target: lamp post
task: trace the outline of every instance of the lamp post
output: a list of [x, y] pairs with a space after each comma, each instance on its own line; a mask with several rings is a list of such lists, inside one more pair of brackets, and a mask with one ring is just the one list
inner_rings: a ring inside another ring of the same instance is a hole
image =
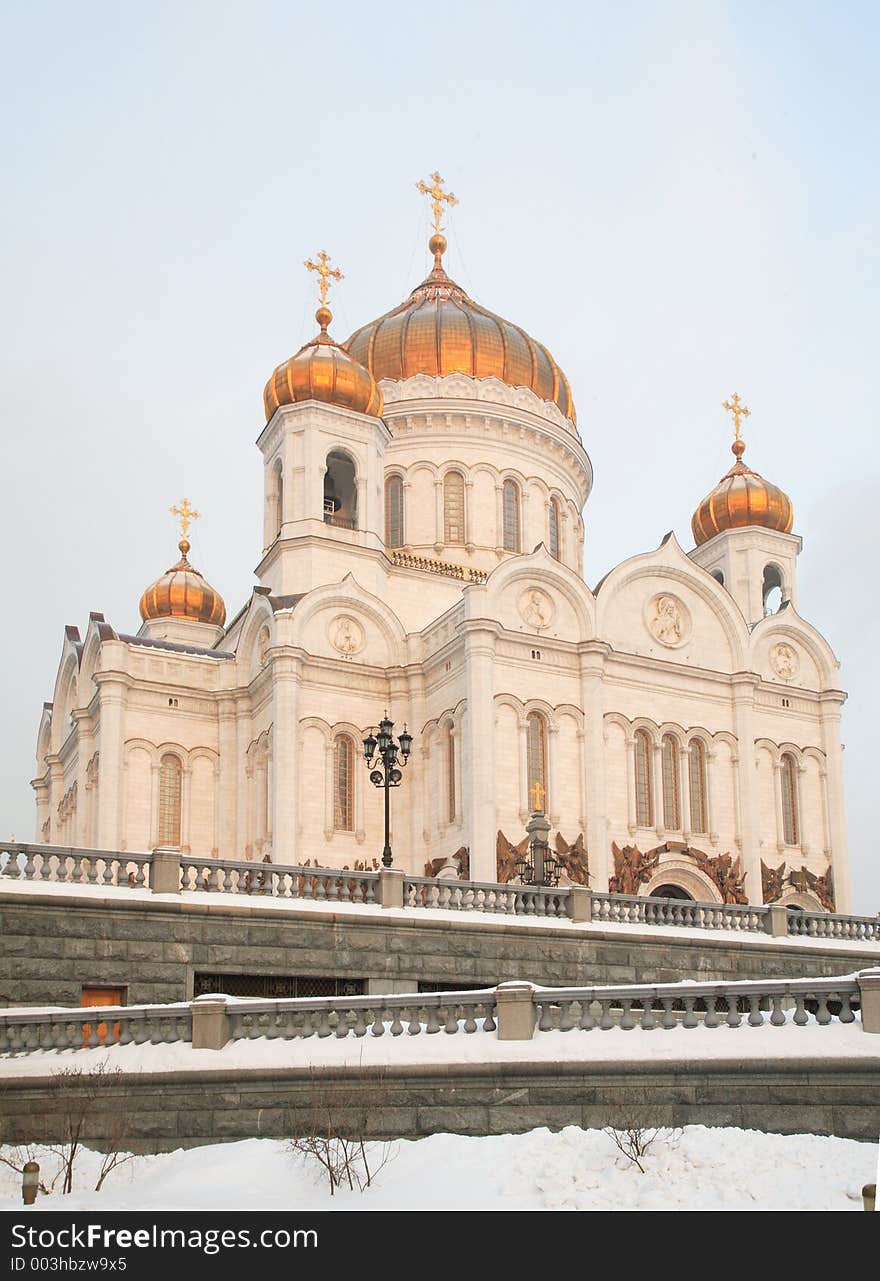
[[522, 884], [555, 887], [560, 881], [560, 864], [550, 851], [547, 836], [551, 827], [544, 813], [543, 804], [546, 792], [539, 779], [529, 791], [530, 801], [534, 807], [526, 830], [530, 837], [529, 851], [530, 857], [523, 855], [515, 862], [515, 869]]
[[378, 735], [373, 735], [372, 727], [363, 741], [364, 758], [370, 771], [369, 777], [374, 786], [384, 788], [384, 827], [385, 841], [382, 856], [383, 867], [390, 868], [392, 864], [392, 852], [390, 844], [390, 788], [400, 786], [402, 779], [402, 771], [399, 765], [406, 766], [411, 752], [413, 737], [405, 728], [399, 735], [399, 739], [396, 743], [393, 736], [394, 726], [386, 713], [379, 725]]

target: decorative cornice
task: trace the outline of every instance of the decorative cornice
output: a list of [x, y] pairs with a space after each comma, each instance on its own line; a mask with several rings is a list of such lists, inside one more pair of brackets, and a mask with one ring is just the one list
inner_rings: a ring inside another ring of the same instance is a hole
[[511, 386], [494, 377], [477, 379], [464, 374], [456, 373], [443, 376], [416, 375], [401, 381], [384, 379], [379, 383], [387, 407], [406, 401], [419, 400], [458, 400], [494, 404], [508, 408], [521, 409], [545, 419], [562, 428], [577, 439], [578, 435], [572, 423], [553, 401], [543, 400], [529, 388]]

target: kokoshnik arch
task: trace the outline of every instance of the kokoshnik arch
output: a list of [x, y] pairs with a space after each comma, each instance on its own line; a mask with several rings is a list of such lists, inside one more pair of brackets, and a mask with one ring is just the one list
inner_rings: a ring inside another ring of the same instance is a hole
[[383, 709], [416, 732], [407, 785], [399, 791], [392, 821], [396, 863], [407, 870], [490, 881], [509, 878], [537, 784], [566, 876], [601, 889], [850, 910], [841, 759], [839, 665], [827, 642], [798, 611], [796, 562], [801, 546], [788, 496], [744, 464], [741, 422], [750, 413], [736, 394], [724, 404], [735, 422], [734, 465], [696, 508], [690, 552], [673, 538], [616, 566], [593, 591], [583, 580], [584, 509], [594, 481], [567, 378], [545, 346], [471, 299], [443, 270], [442, 206], [455, 201], [436, 173], [423, 189], [434, 207], [433, 270], [406, 300], [339, 343], [329, 333], [328, 285], [342, 276], [324, 253], [306, 263], [321, 282], [316, 336], [273, 372], [264, 391], [264, 537], [253, 594], [229, 622], [222, 597], [189, 562], [191, 507], [181, 504], [181, 558], [142, 594], [138, 633], [118, 632], [96, 612], [83, 635], [67, 627], [52, 703], [45, 704], [37, 746], [37, 840], [139, 852], [164, 843], [200, 856], [371, 868], [381, 848], [382, 809], [359, 759], [359, 741]]

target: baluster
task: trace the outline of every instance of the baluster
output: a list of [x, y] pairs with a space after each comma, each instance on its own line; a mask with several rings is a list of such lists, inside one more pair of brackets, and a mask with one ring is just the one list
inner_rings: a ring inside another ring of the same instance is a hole
[[619, 1027], [623, 1030], [632, 1030], [635, 1026], [635, 1020], [632, 1015], [631, 1009], [633, 1002], [631, 998], [624, 998], [622, 1001], [622, 1016], [619, 1022]]
[[[419, 1004], [413, 1004], [408, 1010], [410, 1017], [407, 1026], [407, 1034], [411, 1036], [420, 1034], [422, 1031], [421, 1010]], [[405, 1009], [404, 1013], [408, 1012]]]
[[844, 991], [840, 992], [841, 1009], [838, 1017], [841, 1023], [850, 1023], [854, 1021], [855, 1015], [852, 1009], [851, 1004], [850, 994]]
[[776, 994], [771, 994], [770, 999], [771, 1010], [769, 1022], [774, 1026], [783, 1026], [786, 1022], [785, 1013], [783, 1009], [783, 994], [778, 993]]
[[97, 860], [94, 858], [85, 859], [80, 857], [80, 863], [82, 868], [87, 862], [88, 866], [88, 872], [86, 877], [81, 876], [81, 880], [87, 881], [88, 884], [95, 884], [97, 880]]
[[317, 1022], [316, 1031], [318, 1038], [325, 1038], [331, 1035], [334, 1029], [331, 1026], [329, 1015], [329, 1008], [326, 1007], [316, 1012]]
[[340, 1038], [347, 1037], [349, 1032], [349, 1017], [351, 1012], [348, 1010], [338, 1010], [335, 1031], [335, 1037]]
[[564, 1032], [570, 1030], [574, 1027], [573, 1008], [573, 1000], [559, 1000], [561, 1014], [559, 1026], [559, 1030]]
[[454, 1002], [445, 1006], [446, 1017], [444, 1027], [444, 1031], [448, 1034], [453, 1034], [458, 1032], [457, 1008]]
[[488, 1032], [496, 1030], [495, 1011], [496, 1007], [496, 1003], [494, 999], [488, 999], [483, 1002], [484, 1015], [483, 1030]]
[[664, 995], [660, 997], [663, 1010], [661, 1025], [664, 1029], [674, 1029], [677, 1025], [677, 1019], [673, 1008], [674, 1002], [674, 997]]
[[367, 1012], [368, 1017], [372, 1015], [373, 1021], [370, 1030], [372, 1036], [382, 1036], [386, 1031], [383, 1016], [383, 1011], [380, 1006], [375, 1011], [371, 1010]]
[[697, 998], [693, 995], [684, 995], [683, 999], [685, 1007], [685, 1015], [681, 1025], [686, 1028], [694, 1028], [698, 1026], [698, 1021], [694, 1008]]
[[315, 876], [313, 883], [313, 897], [320, 902], [326, 900], [326, 877]]
[[653, 1008], [653, 996], [647, 996], [638, 1001], [642, 1012], [639, 1021], [640, 1027], [644, 1030], [651, 1030], [655, 1028], [656, 1024], [656, 1020]]
[[133, 1041], [131, 1026], [132, 1020], [127, 1017], [122, 1017], [118, 1020], [119, 1026], [119, 1032], [117, 1042], [120, 1046], [128, 1045]]
[[815, 1015], [816, 1020], [819, 1025], [824, 1026], [828, 1024], [832, 1021], [832, 1016], [828, 1008], [829, 994], [819, 994], [818, 1001], [818, 1008]]
[[392, 1019], [390, 1029], [391, 1035], [396, 1037], [402, 1035], [404, 1029], [400, 1017], [400, 1011], [399, 1007], [394, 1007], [392, 1013]]
[[717, 1013], [718, 997], [714, 994], [709, 994], [705, 997], [706, 1011], [703, 1021], [703, 1026], [710, 1028], [718, 1027], [720, 1023]]
[[34, 855], [31, 849], [29, 848], [26, 855], [24, 870], [24, 880], [30, 880], [34, 879], [35, 869]]
[[580, 1016], [578, 1024], [579, 1029], [584, 1030], [592, 1030], [596, 1025], [592, 1010], [592, 1004], [593, 998], [588, 995], [579, 1000], [580, 1012]]
[[609, 1030], [613, 1028], [614, 1024], [612, 1009], [612, 1002], [611, 998], [598, 997], [601, 1009], [601, 1017], [598, 1026], [600, 1030]]
[[748, 996], [749, 1012], [747, 1023], [751, 1026], [759, 1026], [763, 1025], [763, 1015], [760, 1009], [760, 996], [750, 992]]
[[552, 1029], [551, 1002], [548, 998], [541, 1000], [535, 997], [539, 1010], [538, 1031], [548, 1031]]
[[478, 1030], [475, 1015], [475, 1006], [471, 1005], [467, 1005], [462, 1008], [465, 1015], [464, 1026], [465, 1033], [473, 1033]]
[[439, 1032], [441, 1028], [439, 1017], [439, 1007], [434, 1003], [428, 1003], [425, 1008], [427, 1017], [425, 1030], [427, 1034], [433, 1034]]

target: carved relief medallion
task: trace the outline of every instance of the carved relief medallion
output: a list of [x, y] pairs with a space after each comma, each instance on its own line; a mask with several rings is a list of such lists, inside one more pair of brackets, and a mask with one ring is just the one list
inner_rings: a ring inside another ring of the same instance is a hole
[[785, 681], [790, 681], [797, 675], [800, 665], [799, 655], [793, 646], [784, 642], [779, 642], [770, 649], [770, 663], [775, 674]]
[[547, 628], [552, 622], [555, 615], [555, 607], [553, 601], [547, 593], [538, 588], [533, 587], [526, 590], [521, 596], [518, 603], [519, 613], [525, 623], [536, 630]]
[[691, 619], [687, 607], [676, 597], [668, 593], [662, 593], [652, 598], [647, 605], [646, 620], [648, 630], [657, 641], [666, 647], [673, 648], [683, 645], [689, 638], [691, 630]]
[[337, 616], [331, 623], [329, 627], [329, 636], [332, 646], [345, 658], [350, 658], [364, 648], [364, 632], [359, 622], [349, 616]]

